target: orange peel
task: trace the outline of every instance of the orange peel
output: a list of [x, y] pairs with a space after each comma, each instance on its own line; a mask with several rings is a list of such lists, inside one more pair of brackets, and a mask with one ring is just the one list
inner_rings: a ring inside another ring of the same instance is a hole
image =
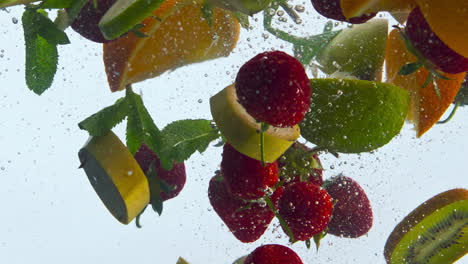
[[388, 39], [386, 51], [386, 65], [387, 81], [406, 89], [410, 92], [411, 97], [409, 119], [415, 124], [415, 128], [417, 132], [417, 136], [420, 137], [435, 125], [449, 107], [458, 92], [465, 77], [466, 73], [454, 74], [443, 74], [451, 80], [438, 79], [437, 82], [440, 92], [440, 97], [438, 96], [432, 83], [425, 87], [422, 87], [429, 74], [425, 68], [421, 68], [414, 74], [403, 76], [399, 74], [401, 67], [408, 63], [416, 62], [417, 58], [408, 51], [398, 30], [394, 29], [390, 34]]
[[240, 26], [234, 14], [224, 9], [214, 8], [211, 27], [201, 12], [201, 6], [191, 1], [177, 0], [167, 0], [159, 8], [154, 11], [153, 16], [146, 19], [142, 22], [144, 26], [138, 30], [148, 36], [143, 38], [130, 33], [114, 41], [104, 44], [103, 57], [108, 80], [112, 92], [123, 90], [127, 85], [158, 76], [167, 71], [175, 69], [185, 65], [217, 58], [228, 56], [235, 47], [239, 37]]

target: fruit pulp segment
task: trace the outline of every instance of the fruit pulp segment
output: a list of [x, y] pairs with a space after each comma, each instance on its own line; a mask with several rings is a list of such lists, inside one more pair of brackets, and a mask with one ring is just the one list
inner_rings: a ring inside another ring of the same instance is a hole
[[[111, 132], [105, 136], [91, 138], [85, 148], [94, 158], [99, 164], [113, 183], [113, 185], [105, 186], [107, 188], [116, 188], [125, 205], [127, 213], [126, 218], [119, 217], [118, 220], [125, 224], [129, 223], [138, 215], [149, 202], [149, 187], [146, 177], [138, 164], [126, 147], [118, 138], [116, 135]], [[86, 159], [83, 164], [86, 166]], [[112, 210], [111, 214], [116, 214]], [[101, 196], [106, 194], [97, 194]], [[94, 171], [89, 172], [94, 174]]]
[[416, 0], [426, 20], [436, 35], [448, 46], [456, 52], [468, 59], [468, 1], [462, 0]]
[[[468, 253], [466, 246], [468, 243], [468, 227], [467, 223], [468, 209], [468, 200], [463, 200], [448, 205], [439, 209], [424, 217], [424, 219], [412, 227], [397, 244], [392, 253], [390, 263], [395, 264], [406, 263], [408, 256], [407, 252], [416, 244], [422, 248], [415, 253], [416, 255], [411, 263], [426, 263], [430, 264], [451, 263]], [[452, 213], [459, 213], [462, 219], [453, 220], [445, 230], [439, 227], [440, 236], [434, 236], [434, 239], [424, 240], [421, 235], [431, 229], [437, 227], [432, 223], [443, 223]], [[431, 259], [427, 262], [423, 262], [425, 256]], [[452, 242], [456, 240], [456, 244]], [[450, 246], [445, 247], [446, 244]]]
[[415, 5], [414, 0], [341, 0], [340, 4], [344, 15], [347, 18], [357, 17], [367, 13], [377, 12], [384, 11], [394, 11], [411, 10]]
[[[261, 161], [260, 148], [260, 124], [255, 121], [238, 102], [234, 84], [221, 91], [210, 99], [211, 112], [214, 120], [223, 135], [232, 146], [238, 151], [245, 155]], [[273, 162], [287, 150], [300, 135], [298, 125], [293, 127], [281, 128], [270, 126], [268, 130], [264, 133], [265, 151], [265, 162], [269, 163]]]

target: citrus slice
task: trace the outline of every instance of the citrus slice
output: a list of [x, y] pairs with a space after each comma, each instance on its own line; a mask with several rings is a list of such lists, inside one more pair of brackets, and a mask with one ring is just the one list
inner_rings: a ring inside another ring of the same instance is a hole
[[[243, 107], [239, 104], [234, 85], [231, 85], [221, 91], [210, 99], [211, 112], [215, 122], [222, 134], [226, 139], [235, 149], [243, 154], [255, 159], [261, 160], [260, 145], [260, 134], [261, 126], [253, 117], [249, 115]], [[265, 162], [270, 163], [278, 159], [294, 142], [300, 135], [299, 128], [297, 125], [293, 127], [279, 128], [270, 126], [264, 134], [264, 142]]]
[[400, 222], [391, 233], [385, 245], [384, 254], [386, 260], [389, 264], [412, 263], [425, 263], [429, 264], [450, 263], [454, 262], [468, 253], [468, 190], [459, 188], [447, 191], [435, 196], [421, 204]]
[[165, 1], [163, 0], [155, 0], [151, 1], [145, 0], [118, 0], [105, 14], [100, 21], [99, 26], [105, 38], [109, 40], [116, 39], [127, 32], [140, 22], [147, 17]]
[[429, 73], [426, 69], [421, 68], [414, 74], [403, 76], [399, 74], [400, 69], [406, 64], [416, 62], [417, 58], [407, 50], [399, 31], [396, 29], [390, 33], [386, 51], [386, 64], [387, 82], [397, 85], [409, 91], [411, 95], [410, 111], [408, 117], [414, 124], [417, 132], [417, 136], [420, 137], [432, 127], [442, 116], [453, 101], [460, 88], [466, 73], [454, 74], [443, 74], [452, 80], [437, 79], [437, 82], [440, 93], [440, 98], [437, 94], [432, 83], [423, 88], [423, 86]]
[[113, 132], [109, 132], [107, 135], [98, 137], [91, 137], [82, 149], [78, 152], [79, 158], [91, 184], [104, 204], [114, 217], [123, 224], [127, 224], [133, 220], [148, 204], [150, 200], [149, 188], [147, 179], [140, 167], [127, 148]]
[[391, 12], [395, 11], [410, 10], [416, 6], [414, 0], [340, 0], [341, 8], [346, 18], [351, 18], [360, 16], [364, 14], [383, 11], [387, 11]]
[[382, 72], [385, 54], [385, 50], [388, 33], [388, 21], [385, 19], [373, 19], [363, 24], [355, 25], [351, 28], [345, 29], [336, 36], [317, 56], [317, 60], [323, 67], [324, 72], [328, 74], [332, 74], [337, 71], [342, 72], [347, 72], [360, 79], [381, 81], [382, 77]]
[[236, 17], [229, 11], [217, 8], [213, 9], [212, 25], [210, 26], [201, 13], [201, 6], [185, 3], [185, 1], [170, 0], [165, 2], [161, 7], [153, 12], [153, 16], [146, 19], [141, 23], [145, 26], [139, 30], [149, 37], [139, 37], [132, 33], [126, 35], [114, 41], [104, 44], [104, 62], [109, 84], [112, 91], [123, 90], [127, 84], [139, 82], [185, 65], [217, 58], [224, 56], [228, 56], [235, 46], [239, 37], [240, 27]]
[[347, 153], [357, 153], [370, 151], [378, 148], [386, 144], [400, 132], [407, 114], [409, 101], [409, 93], [396, 85], [361, 80], [339, 79], [311, 79], [310, 83], [312, 91], [312, 102], [310, 110], [300, 124], [301, 134], [304, 138], [320, 147], [326, 148], [332, 151]]
[[461, 55], [468, 58], [468, 1], [452, 0], [441, 1], [439, 0], [416, 0], [429, 25], [436, 35], [449, 47]]

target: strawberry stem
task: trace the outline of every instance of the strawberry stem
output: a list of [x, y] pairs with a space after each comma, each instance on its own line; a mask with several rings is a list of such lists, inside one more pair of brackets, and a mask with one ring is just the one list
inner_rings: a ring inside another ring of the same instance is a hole
[[288, 240], [292, 243], [296, 242], [293, 234], [292, 231], [287, 224], [280, 214], [277, 212], [276, 208], [270, 198], [271, 197], [265, 196], [264, 198], [266, 202], [267, 205], [274, 214], [275, 216], [278, 220], [283, 229], [284, 229], [290, 240]]
[[455, 114], [457, 110], [460, 105], [460, 102], [456, 102], [455, 105], [452, 110], [450, 114], [446, 119], [442, 121], [438, 121], [437, 124], [444, 124], [448, 122], [452, 119]]
[[269, 125], [263, 122], [261, 122], [260, 137], [260, 153], [262, 166], [265, 166], [265, 159], [264, 142], [264, 132], [268, 129]]
[[143, 210], [137, 215], [135, 221], [136, 227], [140, 229], [141, 228], [142, 228], [141, 224], [140, 223], [140, 218], [142, 214], [143, 214], [147, 207], [146, 205]]

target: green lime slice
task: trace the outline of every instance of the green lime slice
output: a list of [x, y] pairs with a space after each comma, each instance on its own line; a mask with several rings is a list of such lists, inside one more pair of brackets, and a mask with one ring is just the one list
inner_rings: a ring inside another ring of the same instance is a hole
[[399, 133], [403, 125], [409, 109], [409, 92], [395, 85], [370, 81], [345, 79], [311, 79], [310, 83], [312, 91], [312, 101], [310, 110], [300, 124], [301, 134], [304, 138], [320, 147], [325, 147], [332, 151], [347, 153], [355, 153], [371, 151], [386, 144]]
[[317, 60], [323, 67], [323, 71], [328, 74], [332, 74], [336, 71], [347, 72], [352, 74], [360, 79], [369, 80], [381, 81], [382, 77], [382, 73], [386, 44], [388, 33], [388, 21], [385, 19], [374, 19], [365, 23], [348, 28], [339, 33], [317, 56]]
[[151, 15], [153, 11], [159, 7], [164, 0], [118, 0], [105, 14], [99, 22], [99, 26], [105, 38], [109, 40], [116, 39], [130, 30], [137, 24], [141, 22], [145, 18]]

